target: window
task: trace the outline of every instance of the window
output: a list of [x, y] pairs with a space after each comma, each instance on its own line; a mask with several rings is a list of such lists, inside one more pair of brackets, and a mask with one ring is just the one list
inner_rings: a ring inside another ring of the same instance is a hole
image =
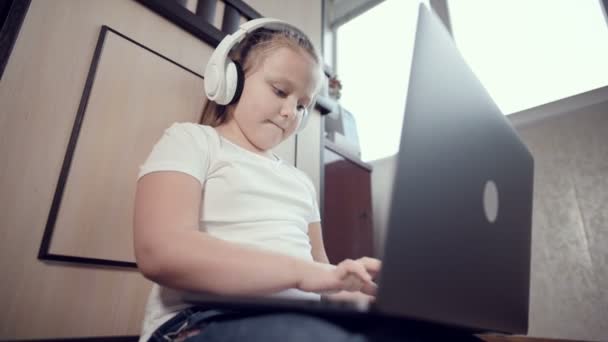
[[419, 1], [386, 0], [376, 6], [344, 24], [337, 29], [337, 37], [336, 70], [343, 86], [340, 102], [343, 107], [352, 113], [356, 120], [363, 161], [370, 161], [394, 155], [398, 152], [413, 49]]
[[454, 38], [462, 54], [504, 114], [509, 114], [608, 85], [608, 31], [600, 0], [507, 0], [451, 0], [448, 4]]
[[[462, 54], [502, 111], [509, 114], [608, 85], [608, 28], [600, 0], [450, 0], [448, 4], [451, 26], [454, 38]], [[336, 71], [343, 84], [341, 104], [355, 116], [358, 128], [363, 161], [371, 161], [396, 154], [399, 145], [417, 18], [417, 7], [421, 0], [410, 1], [386, 0], [337, 28]]]

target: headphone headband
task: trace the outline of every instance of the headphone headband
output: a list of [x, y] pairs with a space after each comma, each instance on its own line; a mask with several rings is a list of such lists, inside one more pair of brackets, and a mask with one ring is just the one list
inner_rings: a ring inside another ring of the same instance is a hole
[[272, 18], [259, 18], [241, 24], [237, 31], [224, 37], [210, 58], [205, 69], [204, 77], [205, 89], [208, 98], [220, 104], [228, 104], [231, 99], [225, 91], [226, 87], [226, 77], [222, 76], [226, 74], [228, 55], [233, 47], [239, 43], [249, 34], [253, 31], [261, 27], [269, 27], [273, 24], [278, 24], [288, 26], [292, 26], [285, 22]]
[[[300, 33], [305, 36], [303, 32], [296, 27], [282, 20], [271, 18], [260, 18], [251, 20], [240, 25], [239, 29], [233, 33], [225, 36], [215, 49], [206, 66], [204, 74], [204, 89], [208, 99], [222, 105], [226, 105], [232, 103], [237, 100], [240, 95], [244, 80], [244, 76], [240, 67], [228, 57], [230, 51], [248, 35], [254, 31], [262, 27], [272, 30], [279, 30], [286, 27]], [[308, 117], [306, 112], [299, 127], [303, 128]]]

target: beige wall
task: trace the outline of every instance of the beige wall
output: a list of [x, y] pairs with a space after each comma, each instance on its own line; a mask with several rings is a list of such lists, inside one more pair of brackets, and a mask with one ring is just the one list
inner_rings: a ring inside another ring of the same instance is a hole
[[[535, 183], [534, 200], [529, 334], [533, 336], [583, 340], [604, 340], [608, 334], [608, 250], [608, 206], [608, 118], [608, 87], [581, 95], [508, 116], [535, 158]], [[394, 176], [395, 156], [370, 163], [374, 166], [373, 182], [374, 218], [376, 236], [381, 237], [385, 236], [390, 196]]]
[[[107, 25], [202, 75], [205, 63], [212, 50], [209, 46], [132, 0], [79, 1], [75, 0], [33, 0], [0, 83], [0, 177], [0, 269], [3, 274], [0, 284], [0, 302], [4, 306], [0, 318], [0, 340], [17, 339], [138, 334], [150, 283], [135, 271], [70, 264], [42, 262], [36, 258], [70, 135], [101, 26]], [[281, 17], [292, 22], [320, 41], [320, 1], [309, 2], [291, 1], [254, 1], [248, 2], [262, 14]], [[318, 148], [314, 144], [298, 146], [298, 153], [308, 157], [298, 157], [298, 165], [309, 173], [318, 186]], [[313, 141], [318, 131], [314, 124], [320, 120], [317, 113], [300, 141]], [[295, 160], [293, 140], [290, 147], [282, 147], [282, 157]], [[99, 149], [107, 142], [100, 142]]]
[[531, 335], [588, 340], [604, 340], [608, 335], [608, 252], [606, 248], [608, 244], [608, 178], [608, 101], [557, 116], [544, 119], [529, 125], [519, 125], [517, 129], [535, 157], [535, 188], [533, 224], [533, 243], [531, 284], [530, 331]]

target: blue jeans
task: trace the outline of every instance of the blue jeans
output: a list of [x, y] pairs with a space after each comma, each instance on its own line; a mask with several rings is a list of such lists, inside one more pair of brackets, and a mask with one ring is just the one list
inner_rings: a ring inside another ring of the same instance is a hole
[[459, 333], [435, 333], [431, 334], [410, 329], [402, 324], [386, 324], [376, 321], [365, 324], [329, 319], [303, 314], [286, 312], [259, 314], [247, 314], [222, 310], [207, 310], [193, 307], [183, 311], [157, 329], [149, 340], [151, 342], [167, 342], [171, 341], [196, 342], [238, 342], [242, 341], [261, 342], [320, 342], [324, 341], [361, 342], [384, 341], [389, 342], [458, 341], [481, 341], [471, 335]]

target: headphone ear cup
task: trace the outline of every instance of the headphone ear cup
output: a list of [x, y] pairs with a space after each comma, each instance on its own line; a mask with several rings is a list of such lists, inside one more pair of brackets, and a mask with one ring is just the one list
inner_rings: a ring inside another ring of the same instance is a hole
[[217, 96], [219, 83], [219, 75], [217, 66], [213, 63], [209, 62], [205, 70], [204, 79], [204, 87], [205, 93], [208, 99], [213, 99]]
[[215, 102], [222, 105], [226, 105], [231, 102], [234, 97], [237, 84], [238, 73], [236, 65], [229, 58], [226, 64], [225, 71], [223, 77], [223, 87], [222, 92], [217, 95]]
[[308, 120], [309, 114], [309, 109], [305, 109], [301, 120], [295, 132], [297, 134], [303, 131], [306, 126]]
[[242, 67], [239, 62], [232, 62], [235, 68], [236, 79], [234, 84], [235, 84], [234, 94], [232, 98], [229, 102], [229, 104], [233, 104], [237, 102], [239, 100], [243, 90], [245, 77], [244, 74]]

